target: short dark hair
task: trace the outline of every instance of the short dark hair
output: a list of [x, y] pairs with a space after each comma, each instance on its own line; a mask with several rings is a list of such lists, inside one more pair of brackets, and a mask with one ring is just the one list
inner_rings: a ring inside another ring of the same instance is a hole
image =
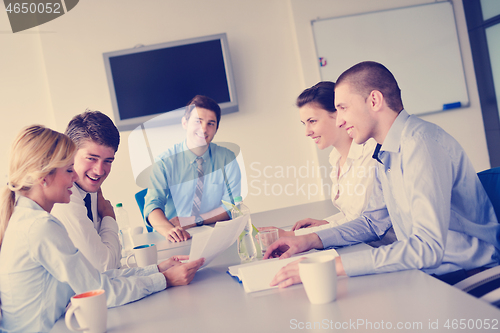
[[118, 130], [111, 119], [106, 115], [99, 111], [86, 110], [86, 111], [76, 116], [70, 121], [66, 130], [65, 134], [71, 138], [78, 148], [81, 148], [85, 141], [91, 140], [99, 144], [113, 148], [116, 153], [120, 142], [120, 135]]
[[206, 109], [214, 112], [216, 116], [217, 122], [217, 129], [218, 129], [221, 116], [221, 110], [219, 105], [212, 99], [206, 96], [201, 95], [197, 95], [188, 102], [185, 110], [184, 119], [189, 120], [192, 110], [196, 107]]
[[403, 109], [403, 105], [401, 97], [401, 91], [392, 73], [383, 65], [379, 63], [371, 61], [364, 61], [353, 66], [341, 74], [337, 80], [336, 84], [338, 86], [343, 83], [347, 83], [359, 94], [366, 99], [373, 90], [380, 91], [386, 100], [388, 107], [394, 111], [399, 112]]
[[312, 102], [321, 108], [333, 114], [336, 111], [334, 103], [334, 93], [335, 83], [328, 81], [322, 81], [311, 87], [304, 90], [298, 97], [296, 103], [297, 107], [301, 107]]

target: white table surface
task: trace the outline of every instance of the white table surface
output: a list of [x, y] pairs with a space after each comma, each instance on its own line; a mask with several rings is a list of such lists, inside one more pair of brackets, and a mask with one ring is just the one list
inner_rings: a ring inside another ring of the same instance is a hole
[[[452, 324], [460, 325], [460, 320], [466, 324], [473, 320], [475, 325], [487, 319], [497, 321], [497, 329], [488, 331], [500, 331], [500, 310], [434, 278], [420, 271], [416, 270], [338, 279], [338, 295], [336, 301], [325, 305], [311, 305], [301, 284], [284, 289], [276, 289], [248, 294], [244, 292], [243, 286], [226, 273], [228, 266], [240, 264], [235, 244], [205, 268], [198, 272], [190, 285], [171, 288], [137, 301], [108, 311], [108, 332], [264, 332], [329, 331], [344, 332], [353, 331], [366, 332], [391, 330], [411, 332], [436, 332], [453, 331]], [[316, 203], [251, 215], [255, 226], [276, 225], [281, 226], [293, 224], [297, 220], [307, 217], [320, 218], [335, 212], [329, 201]], [[171, 252], [189, 253], [189, 245], [185, 245], [159, 251], [159, 257], [168, 257]], [[368, 249], [367, 245], [361, 244], [337, 250], [339, 254]], [[50, 332], [69, 332], [63, 320], [59, 320]], [[482, 330], [457, 329], [462, 332], [477, 332]], [[151, 239], [159, 235], [142, 235]], [[450, 328], [445, 327], [447, 320]]]

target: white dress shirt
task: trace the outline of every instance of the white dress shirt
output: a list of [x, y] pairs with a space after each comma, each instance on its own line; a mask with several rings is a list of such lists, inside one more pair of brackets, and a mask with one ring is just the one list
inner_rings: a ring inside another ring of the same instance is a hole
[[99, 215], [97, 209], [97, 193], [90, 193], [91, 197], [91, 202], [93, 222], [88, 218], [84, 199], [87, 193], [76, 185], [71, 188], [72, 193], [69, 204], [55, 204], [51, 214], [63, 223], [73, 243], [92, 264], [96, 268], [101, 272], [111, 269], [119, 268], [121, 257], [121, 247], [118, 233], [119, 229], [116, 221], [112, 218], [107, 216], [102, 219]]
[[[334, 227], [359, 217], [366, 208], [369, 201], [370, 195], [373, 195], [373, 185], [378, 162], [372, 158], [376, 145], [376, 141], [371, 139], [360, 145], [352, 141], [346, 161], [342, 167], [340, 165], [341, 154], [335, 148], [331, 151], [329, 161], [332, 167], [332, 171], [330, 175], [332, 182], [331, 199], [334, 206], [338, 208], [340, 212], [324, 219], [330, 223], [326, 224], [320, 226], [300, 229], [295, 231], [296, 236], [306, 234], [328, 228]], [[375, 193], [376, 196], [382, 193]]]
[[47, 332], [63, 314], [71, 296], [91, 290], [105, 289], [108, 308], [131, 302], [166, 288], [166, 279], [159, 271], [156, 264], [143, 268], [112, 270], [102, 273], [93, 267], [90, 263], [72, 243], [64, 226], [55, 218], [40, 207], [37, 203], [26, 197], [18, 196], [15, 209], [5, 233], [0, 252], [0, 294], [3, 316], [0, 326], [0, 332]]

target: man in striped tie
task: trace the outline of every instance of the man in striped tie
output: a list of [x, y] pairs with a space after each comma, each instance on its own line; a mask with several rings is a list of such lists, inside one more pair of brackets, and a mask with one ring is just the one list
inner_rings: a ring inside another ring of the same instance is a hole
[[230, 150], [215, 144], [212, 141], [218, 129], [221, 116], [220, 106], [209, 97], [197, 95], [187, 104], [182, 124], [186, 132], [186, 139], [158, 156], [152, 170], [147, 194], [145, 198], [144, 216], [147, 223], [172, 242], [184, 241], [190, 238], [190, 234], [185, 230], [194, 227], [230, 219], [230, 214], [221, 201], [232, 202], [232, 198], [240, 195], [241, 177], [235, 154]]

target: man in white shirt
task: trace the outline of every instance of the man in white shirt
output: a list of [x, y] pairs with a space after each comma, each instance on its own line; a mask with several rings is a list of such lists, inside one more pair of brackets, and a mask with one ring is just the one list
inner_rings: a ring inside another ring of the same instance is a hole
[[73, 187], [69, 204], [56, 204], [51, 213], [64, 224], [73, 243], [92, 264], [96, 268], [101, 272], [120, 267], [121, 247], [118, 235], [118, 227], [113, 208], [110, 202], [103, 197], [101, 190], [101, 185], [110, 173], [112, 163], [120, 141], [119, 131], [108, 116], [98, 111], [87, 111], [74, 117], [68, 125], [65, 134], [69, 136], [78, 147], [75, 157], [74, 168], [78, 178]]

